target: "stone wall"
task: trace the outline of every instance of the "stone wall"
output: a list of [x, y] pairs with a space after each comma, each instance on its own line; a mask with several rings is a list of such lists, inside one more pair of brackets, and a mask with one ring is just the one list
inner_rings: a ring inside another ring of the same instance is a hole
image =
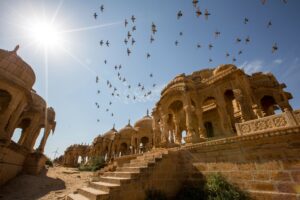
[[17, 175], [17, 174], [21, 172], [23, 168], [23, 164], [26, 158], [26, 153], [19, 149], [18, 146], [13, 143], [11, 143], [9, 147], [0, 146], [0, 186]]
[[182, 148], [181, 153], [184, 154], [185, 170], [189, 181], [195, 181], [199, 179], [199, 173], [204, 175], [219, 172], [225, 176], [231, 183], [235, 183], [241, 188], [250, 192], [250, 194], [258, 199], [297, 199], [297, 193], [300, 193], [300, 126], [292, 128], [288, 128], [279, 132], [272, 131], [264, 133], [241, 136], [237, 136], [198, 144]]

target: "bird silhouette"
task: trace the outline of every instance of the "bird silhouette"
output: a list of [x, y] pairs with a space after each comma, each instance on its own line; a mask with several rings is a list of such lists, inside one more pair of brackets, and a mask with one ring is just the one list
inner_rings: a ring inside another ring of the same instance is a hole
[[273, 25], [272, 24], [271, 20], [270, 20], [267, 25], [267, 28], [269, 28]]
[[278, 49], [277, 43], [274, 43], [272, 47], [272, 53], [275, 53]]
[[127, 27], [128, 23], [127, 19], [125, 19], [124, 23], [125, 27]]
[[202, 13], [199, 7], [198, 7], [196, 11], [196, 16], [199, 17], [203, 14]]
[[246, 24], [250, 21], [249, 20], [246, 16], [244, 19], [244, 24]]
[[180, 9], [177, 14], [177, 19], [180, 19], [183, 15], [182, 11]]
[[151, 35], [150, 39], [150, 43], [152, 43], [154, 40], [153, 36]]
[[132, 15], [131, 19], [133, 23], [134, 23], [136, 19], [134, 15]]
[[104, 5], [101, 5], [100, 9], [102, 13], [104, 10]]
[[194, 7], [197, 7], [197, 5], [199, 1], [197, 0], [193, 0], [192, 2]]
[[94, 16], [94, 19], [97, 19], [98, 16], [96, 12], [95, 12], [93, 16]]
[[210, 13], [209, 13], [207, 9], [205, 9], [205, 13], [204, 16], [205, 14], [205, 19], [208, 20], [208, 17], [212, 14]]
[[127, 48], [127, 55], [129, 56], [131, 52], [129, 48]]

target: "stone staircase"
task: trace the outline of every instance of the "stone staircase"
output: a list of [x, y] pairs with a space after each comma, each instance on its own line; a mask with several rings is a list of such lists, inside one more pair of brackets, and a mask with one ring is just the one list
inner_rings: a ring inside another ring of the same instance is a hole
[[112, 172], [106, 172], [102, 175], [95, 181], [89, 182], [88, 186], [79, 189], [75, 192], [67, 196], [67, 200], [102, 200], [113, 199], [112, 197], [114, 193], [118, 193], [121, 189], [125, 187], [133, 181], [139, 179], [143, 178], [143, 176], [147, 176], [147, 172], [155, 167], [168, 153], [168, 149], [156, 149], [149, 152], [143, 154], [143, 155], [139, 156], [135, 159], [130, 161], [130, 163], [127, 163], [120, 167], [117, 167], [116, 171]]

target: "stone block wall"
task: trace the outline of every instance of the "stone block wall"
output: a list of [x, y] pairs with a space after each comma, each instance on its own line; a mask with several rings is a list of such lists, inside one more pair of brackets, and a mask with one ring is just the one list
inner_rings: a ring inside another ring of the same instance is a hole
[[21, 172], [23, 168], [23, 164], [26, 158], [26, 153], [25, 153], [21, 151], [16, 148], [12, 142], [9, 147], [4, 146], [0, 146], [0, 186], [7, 182], [9, 180], [16, 176], [17, 174]]
[[226, 177], [229, 182], [236, 184], [242, 189], [247, 190], [255, 199], [300, 199], [300, 127], [290, 129], [280, 132], [272, 132], [261, 134], [256, 134], [245, 136], [239, 136], [207, 142], [183, 148], [181, 151], [184, 160], [186, 177], [190, 181], [195, 181], [199, 180], [199, 174], [206, 175], [219, 172]]
[[154, 189], [162, 191], [169, 197], [174, 197], [182, 185], [182, 181], [184, 180], [184, 176], [182, 172], [183, 162], [182, 164], [182, 159], [177, 152], [171, 152], [166, 156], [164, 156], [162, 160], [156, 162], [155, 166], [144, 169], [142, 176], [137, 178], [130, 181], [130, 184], [127, 184], [121, 187], [119, 191], [111, 194], [110, 198], [113, 199], [124, 199], [145, 199], [145, 192], [149, 189]]

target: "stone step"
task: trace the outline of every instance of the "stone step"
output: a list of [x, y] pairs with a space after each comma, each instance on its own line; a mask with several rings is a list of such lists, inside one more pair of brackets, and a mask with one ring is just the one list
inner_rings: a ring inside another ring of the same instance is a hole
[[90, 199], [80, 194], [76, 193], [72, 193], [68, 195], [66, 199], [67, 200], [88, 200]]
[[133, 179], [131, 178], [136, 178], [138, 177], [140, 173], [128, 172], [124, 172], [116, 171], [114, 172], [107, 172], [102, 175], [104, 177], [117, 177], [128, 178]]
[[115, 171], [128, 172], [134, 172], [139, 173], [146, 170], [148, 168], [146, 167], [120, 167]]
[[137, 163], [126, 163], [122, 166], [125, 167], [150, 167], [155, 165], [155, 163], [153, 162], [149, 163], [145, 162], [141, 162]]
[[129, 183], [131, 179], [130, 178], [116, 177], [111, 177], [107, 176], [105, 177], [101, 176], [99, 179], [100, 182], [102, 182], [114, 184], [118, 184], [120, 185], [124, 183]]
[[151, 162], [155, 163], [156, 162], [155, 159], [133, 159], [135, 160], [131, 160], [130, 163], [151, 163]]
[[86, 197], [90, 199], [91, 200], [104, 200], [108, 198], [108, 192], [107, 192], [100, 190], [90, 187], [84, 187], [79, 189], [78, 188], [78, 193], [81, 194]]
[[96, 182], [91, 182], [89, 183], [89, 187], [91, 187], [95, 189], [101, 190], [109, 193], [112, 190], [118, 189], [120, 186], [120, 184], [116, 184], [104, 182], [98, 181]]

